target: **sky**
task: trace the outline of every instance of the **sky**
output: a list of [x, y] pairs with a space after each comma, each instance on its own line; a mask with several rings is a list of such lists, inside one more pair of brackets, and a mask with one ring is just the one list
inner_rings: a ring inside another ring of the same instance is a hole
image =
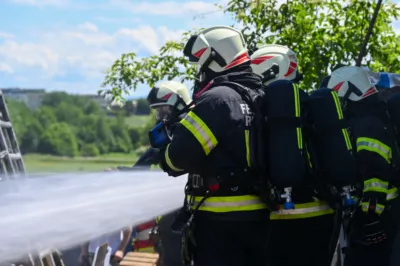
[[[215, 25], [228, 25], [233, 24], [232, 18], [217, 9], [216, 4], [225, 4], [229, 0], [208, 0], [200, 1], [182, 0], [174, 1], [152, 0], [143, 1], [137, 0], [0, 0], [0, 88], [14, 87], [27, 88], [43, 88], [49, 91], [64, 91], [76, 94], [96, 94], [105, 76], [104, 72], [122, 53], [135, 52], [140, 58], [156, 54], [160, 46], [168, 40], [178, 40], [183, 32], [194, 27], [205, 27]], [[136, 97], [145, 97], [150, 89], [143, 85], [132, 95]], [[400, 21], [396, 21], [393, 26], [400, 31]], [[394, 0], [391, 2], [400, 2], [400, 0]]]
[[[183, 32], [195, 27], [205, 27], [217, 24], [227, 25], [232, 24], [231, 18], [218, 11], [214, 3], [222, 3], [214, 0], [196, 1], [179, 0], [175, 1], [151, 0], [144, 1], [136, 0], [0, 0], [0, 88], [14, 87], [27, 88], [43, 88], [49, 91], [66, 91], [70, 93], [87, 94], [97, 93], [104, 78], [104, 72], [122, 53], [134, 52], [140, 57], [156, 54], [158, 50], [166, 41], [179, 39]], [[133, 94], [138, 97], [146, 96], [149, 90], [146, 86], [142, 86]]]

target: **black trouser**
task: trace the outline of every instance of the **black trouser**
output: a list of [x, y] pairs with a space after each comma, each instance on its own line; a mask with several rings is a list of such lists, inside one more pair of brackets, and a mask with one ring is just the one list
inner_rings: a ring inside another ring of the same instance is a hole
[[[345, 266], [371, 266], [380, 265], [378, 266], [400, 265], [399, 251], [400, 246], [395, 245], [397, 230], [399, 226], [400, 206], [400, 199], [399, 197], [391, 201], [390, 209], [386, 210], [381, 216], [381, 221], [384, 225], [387, 235], [387, 241], [375, 244], [369, 246], [365, 246], [351, 242], [349, 246], [350, 246], [345, 258]], [[393, 262], [391, 265], [391, 255], [393, 256], [392, 260]], [[357, 224], [357, 226], [362, 226], [362, 224]], [[352, 225], [356, 227], [356, 224]]]
[[270, 220], [270, 231], [268, 245], [268, 251], [270, 266], [328, 266], [331, 262], [331, 254], [329, 254], [329, 247], [331, 240], [334, 224], [334, 216], [332, 214], [309, 218], [286, 220]]
[[201, 218], [195, 218], [194, 235], [197, 246], [194, 251], [194, 266], [263, 266], [267, 265], [267, 254], [266, 254], [268, 230], [268, 220], [254, 221], [232, 221], [216, 220]]
[[181, 253], [181, 239], [182, 235], [178, 233], [172, 231], [171, 226], [174, 221], [179, 210], [179, 209], [171, 213], [163, 215], [158, 225], [161, 241], [160, 261], [160, 265], [167, 266], [182, 266]]

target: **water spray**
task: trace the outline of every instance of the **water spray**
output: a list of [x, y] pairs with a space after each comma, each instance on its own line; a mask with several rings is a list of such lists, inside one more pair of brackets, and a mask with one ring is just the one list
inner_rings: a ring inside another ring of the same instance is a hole
[[133, 172], [114, 172], [83, 174], [65, 174], [6, 181], [1, 183], [0, 192], [0, 263], [17, 260], [29, 253], [51, 248], [66, 249], [83, 243], [106, 233], [117, 231], [124, 227], [137, 224], [174, 210], [181, 206], [184, 195], [184, 189], [187, 179], [187, 175], [177, 178], [168, 177], [165, 173], [154, 171], [150, 172], [140, 171]]

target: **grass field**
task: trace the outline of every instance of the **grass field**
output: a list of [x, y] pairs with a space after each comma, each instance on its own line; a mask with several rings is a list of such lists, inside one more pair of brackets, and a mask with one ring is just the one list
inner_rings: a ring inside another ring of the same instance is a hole
[[59, 157], [47, 155], [31, 154], [26, 155], [23, 157], [26, 169], [28, 173], [49, 173], [72, 172], [81, 172], [102, 171], [106, 169], [111, 167], [122, 166], [132, 166], [137, 159], [137, 155], [134, 153], [129, 154], [110, 154], [102, 156], [92, 158], [78, 157], [73, 158]]
[[136, 128], [144, 126], [150, 118], [150, 115], [133, 115], [135, 116], [130, 116], [126, 117], [125, 121], [127, 125], [132, 126], [130, 127]]

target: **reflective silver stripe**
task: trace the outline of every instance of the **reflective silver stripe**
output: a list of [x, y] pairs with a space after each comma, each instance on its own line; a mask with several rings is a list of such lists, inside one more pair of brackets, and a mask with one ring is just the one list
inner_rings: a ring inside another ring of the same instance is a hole
[[[249, 200], [230, 202], [209, 202], [205, 201], [202, 205], [202, 207], [232, 207], [245, 206], [259, 204], [263, 204], [263, 202], [261, 200], [257, 199], [252, 199], [254, 200]], [[196, 201], [193, 203], [196, 205], [200, 202]]]
[[376, 204], [376, 212], [378, 213], [382, 213], [384, 211], [385, 207], [378, 204], [377, 206]]
[[215, 147], [211, 139], [208, 135], [201, 127], [201, 125], [200, 125], [188, 115], [184, 118], [184, 119], [194, 127], [206, 143], [205, 143], [209, 149], [210, 150], [211, 150]]
[[374, 148], [375, 148], [381, 151], [388, 156], [390, 156], [390, 151], [389, 151], [380, 145], [375, 143], [365, 141], [361, 141], [357, 143], [357, 146], [368, 146]]
[[385, 154], [387, 158], [390, 158], [391, 153], [389, 148], [389, 150], [382, 146], [377, 143], [366, 141], [358, 141], [357, 143], [357, 147], [367, 146], [368, 147], [374, 148], [380, 151], [384, 154]]
[[396, 188], [396, 191], [388, 193], [386, 199], [386, 200], [390, 200], [396, 198], [398, 195], [398, 191]]
[[274, 211], [270, 213], [272, 214], [283, 215], [302, 214], [311, 213], [315, 212], [328, 210], [332, 208], [328, 205], [319, 205], [321, 206], [310, 207], [298, 209], [288, 209], [290, 210], [282, 209], [278, 210], [280, 211]]
[[388, 189], [388, 185], [386, 185], [380, 182], [374, 181], [372, 182], [365, 182], [364, 189], [366, 188], [375, 187], [379, 187], [384, 189]]

